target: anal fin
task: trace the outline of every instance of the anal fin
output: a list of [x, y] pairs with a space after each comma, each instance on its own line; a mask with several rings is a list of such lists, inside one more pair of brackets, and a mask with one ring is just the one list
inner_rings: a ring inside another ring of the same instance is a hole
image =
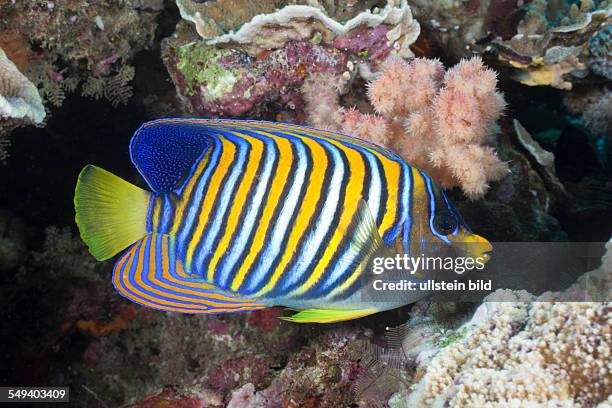
[[170, 235], [154, 233], [144, 237], [136, 243], [120, 257], [115, 266], [113, 276], [113, 283], [117, 291], [123, 296], [141, 305], [160, 310], [195, 314], [208, 313], [224, 313], [246, 311], [264, 308], [266, 305], [245, 297], [222, 290], [211, 284], [201, 279], [195, 279], [186, 274], [179, 259], [175, 255], [173, 240]]

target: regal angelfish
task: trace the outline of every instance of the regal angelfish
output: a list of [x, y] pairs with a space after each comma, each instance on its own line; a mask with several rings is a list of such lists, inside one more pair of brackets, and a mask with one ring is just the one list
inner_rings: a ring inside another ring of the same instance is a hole
[[329, 322], [356, 318], [417, 301], [416, 293], [392, 302], [364, 302], [361, 293], [368, 263], [375, 252], [408, 253], [469, 242], [478, 244], [477, 256], [491, 250], [489, 242], [470, 231], [438, 185], [419, 169], [410, 166], [394, 153], [380, 146], [349, 136], [295, 125], [254, 121], [187, 119], [164, 119], [146, 123], [134, 133], [130, 146], [131, 159], [152, 191], [145, 191], [98, 167], [88, 165], [80, 172], [75, 193], [76, 221], [83, 239], [97, 260], [105, 260], [129, 247], [119, 258], [114, 268], [113, 283], [120, 294], [139, 304], [156, 309], [188, 313], [220, 313], [244, 311], [279, 305], [303, 310], [288, 319], [300, 322]]

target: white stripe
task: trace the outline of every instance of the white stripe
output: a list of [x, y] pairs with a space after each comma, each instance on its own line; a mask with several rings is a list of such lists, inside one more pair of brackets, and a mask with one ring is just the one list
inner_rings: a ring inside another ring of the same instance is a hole
[[264, 195], [269, 180], [271, 176], [274, 162], [277, 155], [274, 143], [267, 138], [265, 142], [266, 146], [265, 164], [261, 174], [247, 213], [240, 228], [240, 233], [233, 244], [228, 256], [223, 265], [223, 269], [220, 271], [218, 281], [220, 282], [220, 286], [225, 287], [230, 273], [233, 269], [240, 255], [248, 243], [248, 239], [251, 232], [255, 225], [257, 213], [264, 201]]
[[367, 202], [371, 212], [374, 220], [378, 220], [380, 208], [381, 194], [381, 184], [382, 186], [378, 163], [374, 155], [364, 149], [364, 153], [366, 156], [370, 166], [372, 170], [371, 171], [370, 185]]
[[306, 154], [307, 154], [301, 141], [293, 143], [297, 151], [297, 169], [295, 174], [294, 181], [288, 193], [283, 206], [278, 215], [279, 217], [275, 225], [269, 240], [268, 244], [257, 269], [253, 271], [247, 279], [247, 291], [253, 290], [259, 286], [270, 268], [273, 262], [279, 255], [283, 241], [282, 237], [289, 227], [289, 223], [297, 207], [298, 201], [306, 176], [307, 163]]
[[218, 234], [224, 217], [229, 207], [229, 203], [233, 198], [232, 192], [236, 185], [239, 177], [243, 170], [242, 169], [245, 164], [245, 158], [247, 151], [248, 143], [242, 139], [236, 142], [231, 138], [225, 137], [236, 145], [238, 158], [234, 162], [232, 170], [226, 182], [222, 191], [219, 195], [219, 205], [217, 211], [209, 219], [213, 221], [209, 229], [203, 238], [202, 246], [197, 251], [195, 263], [193, 265], [201, 274], [208, 272], [197, 269], [203, 267], [204, 257], [208, 254], [212, 252], [212, 248], [218, 243]]
[[[208, 146], [213, 148], [212, 149], [210, 158], [197, 185], [193, 193], [194, 197], [188, 210], [187, 217], [182, 228], [179, 232], [177, 243], [177, 248], [183, 248], [186, 250], [189, 242], [192, 238], [192, 236], [187, 236], [191, 229], [195, 220], [195, 219], [201, 208], [203, 197], [205, 187], [212, 173], [217, 166], [218, 165], [221, 153], [221, 141], [216, 137], [211, 136], [214, 146]], [[213, 162], [215, 150], [218, 150], [216, 161]]]
[[286, 289], [298, 282], [303, 275], [309, 270], [315, 256], [331, 226], [336, 210], [339, 204], [340, 194], [343, 187], [342, 182], [345, 170], [341, 156], [337, 148], [327, 142], [320, 142], [328, 147], [333, 159], [334, 169], [326, 196], [326, 200], [314, 230], [310, 234], [296, 262], [293, 267], [288, 273], [284, 281], [282, 289]]

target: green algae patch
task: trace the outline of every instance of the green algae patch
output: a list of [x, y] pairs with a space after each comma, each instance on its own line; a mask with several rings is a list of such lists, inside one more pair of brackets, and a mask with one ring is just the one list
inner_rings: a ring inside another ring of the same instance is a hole
[[468, 327], [464, 327], [460, 329], [455, 331], [452, 331], [445, 336], [440, 342], [439, 344], [439, 348], [444, 348], [448, 346], [465, 337], [468, 331]]
[[178, 60], [177, 67], [185, 79], [185, 94], [188, 96], [194, 96], [196, 87], [201, 86], [203, 87], [206, 99], [211, 100], [217, 99], [232, 91], [234, 85], [238, 80], [240, 76], [240, 70], [229, 68], [221, 64], [220, 60], [231, 55], [234, 51], [225, 49], [220, 49], [208, 45], [203, 42], [196, 42], [184, 45], [178, 48], [177, 53]]

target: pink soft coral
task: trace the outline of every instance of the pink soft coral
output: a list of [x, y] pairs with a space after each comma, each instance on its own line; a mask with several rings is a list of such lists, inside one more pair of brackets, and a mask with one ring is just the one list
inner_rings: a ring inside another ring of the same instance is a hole
[[391, 59], [385, 64], [379, 77], [368, 85], [368, 97], [376, 114], [364, 114], [354, 109], [346, 109], [339, 106], [337, 93], [329, 79], [315, 78], [305, 84], [304, 90], [310, 123], [315, 126], [347, 133], [385, 145], [396, 150], [410, 163], [425, 170], [446, 188], [460, 186], [466, 195], [473, 199], [482, 197], [489, 187], [488, 182], [501, 179], [507, 172], [507, 165], [500, 161], [488, 140], [496, 131], [496, 122], [505, 107], [504, 97], [496, 89], [497, 82], [496, 73], [484, 66], [480, 58], [476, 57], [469, 60], [464, 60], [446, 72], [439, 60], [418, 58], [408, 62], [398, 59]]

